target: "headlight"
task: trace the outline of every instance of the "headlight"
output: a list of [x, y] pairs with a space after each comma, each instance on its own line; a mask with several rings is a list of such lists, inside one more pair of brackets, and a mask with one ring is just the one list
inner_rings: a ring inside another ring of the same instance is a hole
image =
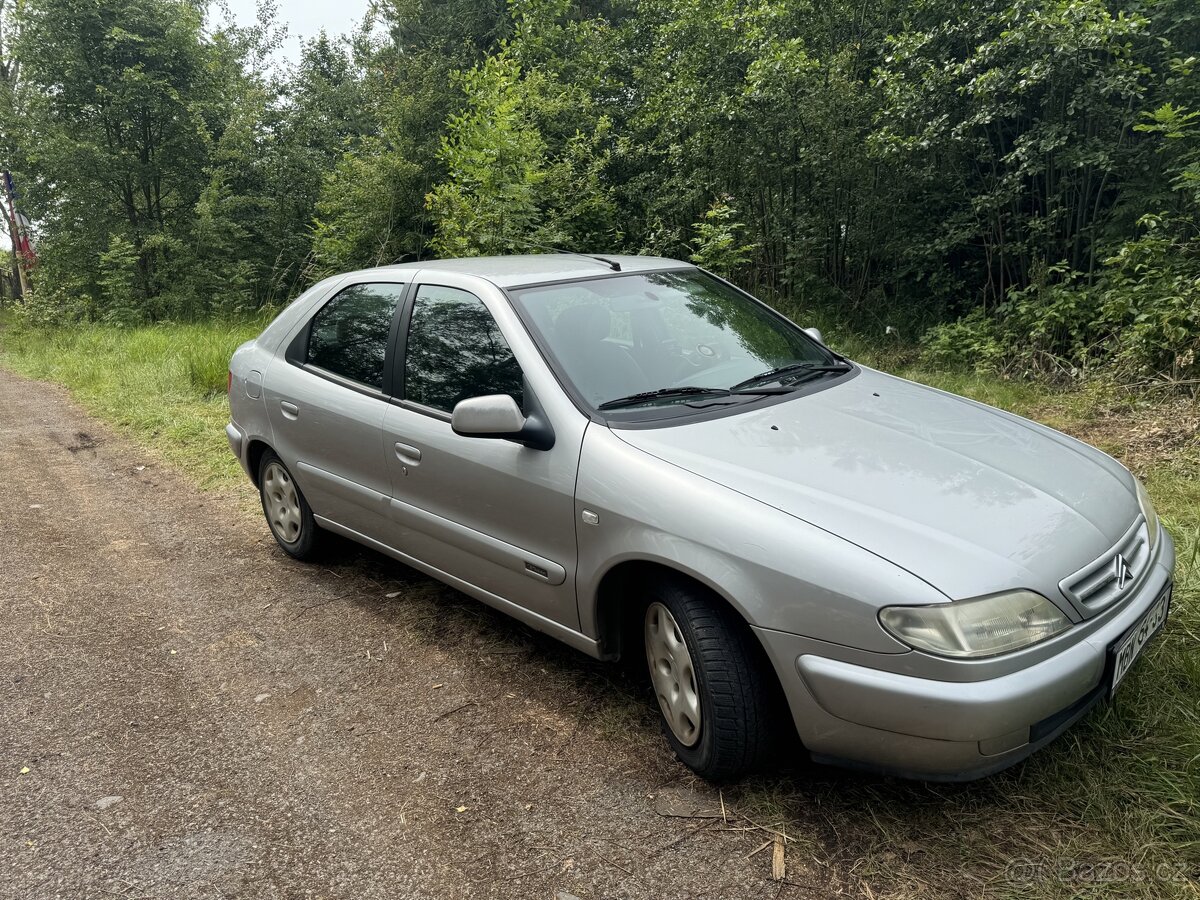
[[931, 606], [893, 606], [882, 609], [879, 614], [880, 622], [887, 631], [909, 646], [938, 655], [959, 658], [987, 657], [1023, 648], [1047, 639], [1070, 627], [1070, 622], [1062, 612], [1045, 598], [1026, 589], [1007, 593]]
[[1160, 528], [1159, 521], [1149, 496], [1142, 484], [1135, 478], [1137, 498], [1146, 521], [1149, 534], [1150, 549], [1153, 550], [1158, 541]]

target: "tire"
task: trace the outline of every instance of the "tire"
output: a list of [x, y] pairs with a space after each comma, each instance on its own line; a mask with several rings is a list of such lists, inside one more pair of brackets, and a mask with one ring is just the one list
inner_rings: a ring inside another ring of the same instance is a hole
[[[678, 758], [699, 775], [714, 782], [735, 780], [761, 767], [774, 747], [771, 726], [777, 688], [753, 634], [741, 618], [701, 588], [669, 580], [650, 585], [642, 626], [647, 672], [659, 706], [665, 736]], [[692, 704], [687, 697], [689, 686], [694, 689], [697, 703]], [[692, 706], [699, 712], [699, 722], [690, 722]]]
[[258, 480], [261, 505], [270, 530], [280, 547], [294, 559], [307, 561], [316, 558], [321, 545], [323, 533], [316, 524], [310, 507], [288, 469], [273, 451], [265, 450], [259, 463]]

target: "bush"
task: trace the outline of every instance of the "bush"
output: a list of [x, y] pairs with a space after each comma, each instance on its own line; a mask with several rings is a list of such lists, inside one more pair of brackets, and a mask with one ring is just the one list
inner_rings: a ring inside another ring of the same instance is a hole
[[1159, 217], [1150, 217], [1143, 221], [1149, 230], [1145, 237], [1126, 243], [1107, 263], [1111, 272], [1105, 297], [1105, 316], [1108, 321], [1120, 324], [1117, 358], [1132, 374], [1159, 376], [1173, 381], [1195, 384], [1200, 376], [1200, 240], [1182, 241], [1173, 239], [1164, 232]]
[[1151, 378], [1193, 388], [1200, 380], [1200, 241], [1179, 240], [1157, 226], [1157, 217], [1146, 218], [1147, 235], [1124, 244], [1105, 263], [1103, 275], [1089, 286], [1080, 274], [1055, 266], [1028, 288], [1010, 292], [1007, 301], [990, 315], [978, 309], [957, 321], [930, 328], [922, 340], [922, 359], [929, 365], [944, 369], [966, 369], [1005, 376], [1047, 375], [1062, 378], [1080, 378], [1102, 371], [1124, 380]]
[[997, 320], [986, 315], [982, 309], [977, 309], [956, 321], [933, 327], [925, 335], [922, 341], [922, 361], [936, 369], [953, 369], [972, 370], [982, 373], [991, 373], [1002, 367], [1008, 344]]
[[745, 240], [746, 225], [738, 219], [738, 212], [732, 204], [732, 197], [725, 195], [716, 199], [705, 213], [703, 219], [694, 224], [695, 236], [691, 242], [694, 249], [690, 259], [698, 265], [726, 278], [733, 276], [749, 262], [756, 245]]

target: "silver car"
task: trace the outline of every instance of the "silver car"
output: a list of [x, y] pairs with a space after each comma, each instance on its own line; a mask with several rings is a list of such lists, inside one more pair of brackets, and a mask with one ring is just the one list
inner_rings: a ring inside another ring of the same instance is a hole
[[351, 538], [433, 576], [596, 658], [637, 660], [658, 699], [667, 739], [680, 759], [704, 777], [727, 780], [763, 764], [792, 727], [813, 759], [930, 779], [969, 779], [1002, 770], [1047, 743], [1115, 691], [1168, 614], [1175, 553], [1140, 483], [1110, 456], [1037, 423], [855, 364], [751, 296], [690, 264], [662, 258], [537, 255], [411, 263], [356, 272], [322, 281], [298, 299], [231, 359], [229, 445], [261, 492], [269, 528], [287, 554], [308, 559], [329, 531]]

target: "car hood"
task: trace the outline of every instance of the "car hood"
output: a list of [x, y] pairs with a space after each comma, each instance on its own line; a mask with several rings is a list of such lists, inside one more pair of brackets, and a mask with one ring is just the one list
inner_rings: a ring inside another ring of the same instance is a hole
[[1114, 546], [1139, 513], [1131, 475], [1108, 455], [1051, 429], [972, 401], [867, 369], [822, 390], [734, 414], [676, 426], [614, 429], [621, 439], [650, 454], [833, 533], [915, 574], [954, 600], [1022, 586], [1059, 599], [1057, 583]]

